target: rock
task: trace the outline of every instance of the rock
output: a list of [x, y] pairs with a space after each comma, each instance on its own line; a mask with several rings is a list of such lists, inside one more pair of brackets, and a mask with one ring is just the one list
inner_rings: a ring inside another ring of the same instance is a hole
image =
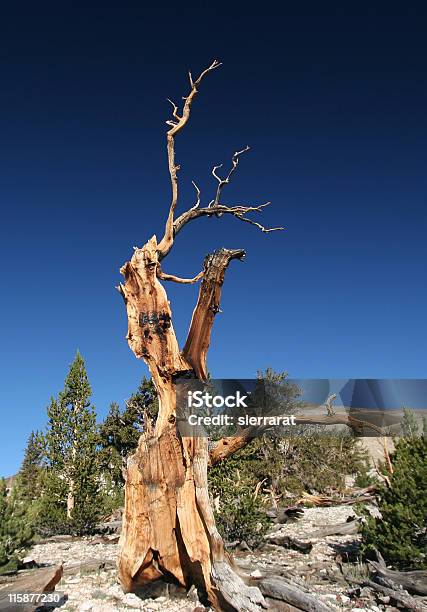
[[[122, 599], [122, 602], [126, 605], [133, 608], [139, 609], [143, 607], [143, 603], [141, 599], [139, 597], [132, 593], [127, 593], [129, 594], [124, 595]], [[155, 609], [158, 607], [154, 605], [156, 604], [150, 604], [151, 609]]]
[[257, 570], [252, 571], [250, 575], [253, 578], [261, 578], [263, 574], [259, 571], [261, 570], [255, 569]]
[[38, 565], [34, 558], [30, 556], [26, 556], [22, 561], [21, 564], [24, 568], [29, 569], [29, 568], [38, 567]]
[[164, 596], [158, 596], [160, 597], [156, 597], [155, 601], [157, 602], [155, 603], [163, 603], [167, 601], [167, 598]]
[[93, 604], [89, 601], [83, 602], [85, 603], [80, 604], [79, 608], [81, 612], [88, 612], [92, 610], [93, 608]]
[[338, 595], [336, 600], [344, 604], [350, 602], [350, 598], [348, 596], [344, 595]]

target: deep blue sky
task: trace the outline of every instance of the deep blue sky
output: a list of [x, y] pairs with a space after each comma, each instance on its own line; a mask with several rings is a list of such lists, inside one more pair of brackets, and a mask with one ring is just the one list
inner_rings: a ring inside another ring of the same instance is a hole
[[[426, 179], [427, 106], [426, 85], [426, 16], [420, 13], [385, 16], [298, 16], [289, 14], [265, 16], [177, 15], [168, 10], [163, 17], [146, 14], [141, 3], [115, 3], [114, 9], [92, 3], [63, 2], [54, 4], [6, 3], [0, 10], [0, 147], [1, 259], [3, 266], [1, 313], [1, 406], [0, 475], [16, 472], [29, 431], [44, 427], [49, 396], [58, 392], [77, 347], [85, 357], [99, 415], [104, 416], [112, 399], [122, 403], [147, 371], [127, 347], [125, 309], [114, 287], [120, 279], [119, 266], [153, 233], [161, 234], [169, 202], [164, 123], [170, 112], [167, 96], [177, 100], [187, 92], [187, 69], [196, 73], [217, 57], [225, 64], [204, 82], [189, 125], [176, 142], [182, 190], [179, 211], [194, 203], [191, 179], [197, 180], [207, 201], [214, 186], [209, 173], [214, 163], [227, 162], [235, 148], [252, 145], [227, 191], [227, 203], [274, 202], [262, 217], [265, 224], [286, 226], [286, 232], [267, 235], [234, 219], [201, 219], [185, 229], [164, 264], [165, 271], [184, 276], [198, 273], [205, 253], [221, 246], [248, 250], [246, 263], [232, 262], [225, 281], [221, 314], [217, 318], [208, 361], [214, 377], [250, 377], [267, 366], [288, 371], [293, 378], [426, 377], [427, 246]], [[184, 340], [198, 288], [168, 285], [177, 333]]]

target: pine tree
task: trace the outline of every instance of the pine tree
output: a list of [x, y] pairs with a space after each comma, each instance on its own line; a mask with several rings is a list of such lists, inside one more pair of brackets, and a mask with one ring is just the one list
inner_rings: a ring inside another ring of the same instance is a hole
[[33, 531], [28, 516], [28, 503], [22, 495], [22, 491], [20, 487], [20, 482], [18, 477], [8, 498], [7, 491], [5, 480], [3, 478], [0, 482], [0, 573], [17, 569], [19, 565], [19, 551], [24, 548], [30, 543], [33, 536]]
[[99, 429], [101, 450], [100, 459], [104, 482], [104, 506], [106, 510], [112, 510], [123, 505], [124, 497], [124, 481], [122, 472], [128, 456], [135, 451], [140, 436], [146, 427], [148, 422], [152, 423], [158, 410], [158, 400], [152, 380], [144, 378], [136, 391], [126, 402], [125, 408], [122, 413], [117, 402], [112, 402], [107, 416]]
[[23, 461], [19, 473], [21, 492], [22, 497], [29, 502], [32, 502], [39, 498], [40, 494], [41, 477], [43, 458], [43, 442], [40, 433], [32, 431], [28, 439]]
[[129, 447], [125, 452], [127, 456], [130, 451], [135, 449], [137, 445], [139, 437], [149, 423], [153, 425], [157, 416], [159, 407], [157, 394], [152, 380], [144, 377], [139, 386], [137, 391], [126, 401], [126, 407], [123, 416], [124, 423], [127, 430], [126, 437]]
[[406, 438], [402, 438], [397, 442], [395, 451], [391, 457], [394, 472], [390, 475], [390, 487], [383, 485], [379, 492], [379, 510], [381, 514], [381, 520], [367, 515], [367, 521], [363, 528], [362, 551], [367, 557], [379, 550], [386, 562], [399, 569], [418, 569], [427, 568], [427, 439], [424, 435], [419, 437], [414, 436]]
[[109, 413], [100, 428], [100, 441], [103, 451], [104, 468], [113, 469], [117, 483], [124, 484], [121, 471], [124, 460], [134, 451], [137, 446], [140, 435], [144, 430], [148, 421], [152, 422], [158, 410], [158, 401], [154, 386], [151, 380], [144, 378], [135, 393], [127, 400], [125, 409], [122, 413], [117, 403], [113, 402], [110, 406]]
[[1, 567], [8, 563], [9, 557], [8, 553], [9, 547], [6, 529], [6, 521], [8, 512], [7, 493], [6, 484], [4, 479], [1, 479], [0, 482], [0, 567]]
[[77, 534], [91, 532], [102, 509], [100, 502], [100, 478], [98, 456], [98, 436], [95, 411], [90, 402], [91, 390], [83, 358], [78, 352], [66, 378], [63, 391], [59, 395], [58, 400], [52, 398], [48, 411], [48, 426], [44, 438], [46, 469], [43, 485], [43, 492], [40, 512], [39, 531], [52, 530], [52, 524], [56, 525], [54, 530], [69, 531]]

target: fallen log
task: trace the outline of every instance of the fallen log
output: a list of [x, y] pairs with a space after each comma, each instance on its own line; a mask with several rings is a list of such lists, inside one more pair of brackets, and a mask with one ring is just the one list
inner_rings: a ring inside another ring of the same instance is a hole
[[354, 520], [348, 522], [327, 526], [301, 537], [308, 538], [319, 538], [326, 537], [332, 535], [353, 535], [357, 533], [360, 528], [360, 524], [359, 520]]
[[281, 601], [267, 597], [265, 597], [265, 600], [268, 605], [268, 612], [301, 612], [301, 610], [283, 601]]
[[107, 569], [116, 568], [116, 561], [111, 559], [93, 559], [88, 561], [82, 562], [78, 562], [65, 566], [63, 571], [66, 576], [78, 574], [87, 574], [101, 570]]
[[116, 535], [118, 536], [109, 536], [111, 537], [105, 536], [101, 536], [94, 539], [88, 542], [88, 545], [107, 544], [117, 544], [119, 540], [120, 536]]
[[397, 604], [415, 612], [427, 612], [427, 606], [423, 603], [418, 601], [405, 590], [383, 585], [368, 579], [364, 579], [363, 584], [377, 591], [395, 601]]
[[264, 596], [277, 600], [285, 602], [305, 612], [330, 612], [331, 608], [321, 602], [318, 598], [303, 590], [283, 578], [273, 577], [256, 581], [256, 584]]
[[26, 593], [48, 593], [54, 591], [56, 586], [61, 579], [63, 574], [63, 565], [41, 568], [28, 571], [14, 579], [12, 584], [6, 584], [0, 588], [0, 610], [18, 612], [32, 610], [40, 607], [40, 602], [29, 603], [11, 602], [10, 596]]
[[65, 543], [77, 541], [82, 539], [81, 537], [77, 536], [68, 535], [64, 534], [65, 535], [59, 535], [47, 537], [35, 542], [34, 543], [34, 544], [39, 545], [41, 545], [49, 543]]
[[297, 504], [301, 504], [308, 503], [313, 504], [316, 506], [325, 507], [335, 505], [352, 505], [356, 503], [371, 501], [375, 498], [375, 492], [359, 494], [354, 496], [336, 497], [314, 495], [304, 492], [303, 492], [301, 498], [297, 500]]
[[401, 572], [388, 569], [377, 562], [369, 561], [369, 564], [379, 576], [391, 581], [396, 585], [406, 590], [410, 593], [421, 595], [427, 595], [427, 570], [418, 570], [405, 572]]
[[[351, 577], [345, 572], [342, 564], [338, 560], [338, 565], [344, 577], [349, 584], [356, 584], [360, 586], [366, 586], [378, 592], [394, 601], [399, 607], [403, 607], [414, 612], [427, 612], [427, 606], [422, 602], [417, 600], [409, 594], [406, 590], [400, 589], [390, 580], [379, 576], [377, 577], [378, 583], [368, 578], [358, 579]], [[384, 580], [384, 584], [379, 583]]]
[[313, 546], [311, 542], [303, 542], [295, 538], [285, 535], [279, 535], [271, 534], [265, 538], [268, 543], [273, 544], [287, 548], [290, 548], [304, 553], [308, 553], [312, 550], [312, 546]]

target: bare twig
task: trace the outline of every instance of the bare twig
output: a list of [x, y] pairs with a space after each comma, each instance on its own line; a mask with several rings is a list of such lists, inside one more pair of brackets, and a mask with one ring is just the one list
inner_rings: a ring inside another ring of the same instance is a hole
[[333, 407], [333, 403], [335, 400], [337, 396], [336, 394], [331, 394], [327, 399], [325, 403], [325, 405], [327, 412], [328, 416], [334, 416], [335, 414], [334, 408]]
[[191, 210], [193, 210], [199, 207], [200, 205], [200, 196], [201, 192], [199, 188], [195, 182], [193, 180], [192, 183], [196, 191], [196, 203], [192, 208]]
[[220, 204], [221, 195], [223, 187], [229, 183], [232, 175], [236, 169], [238, 165], [239, 161], [239, 156], [249, 150], [249, 146], [247, 146], [241, 150], [234, 153], [232, 157], [232, 166], [228, 174], [225, 179], [221, 179], [216, 172], [223, 165], [214, 166], [212, 173], [214, 177], [218, 182], [216, 194], [214, 199], [209, 203], [208, 207], [216, 206]]
[[190, 79], [191, 91], [185, 99], [181, 115], [179, 114], [177, 105], [174, 102], [170, 101], [173, 107], [173, 116], [176, 121], [166, 121], [170, 128], [167, 133], [168, 166], [171, 180], [172, 196], [170, 208], [166, 224], [164, 236], [158, 246], [159, 255], [164, 256], [170, 249], [173, 243], [173, 229], [174, 213], [178, 199], [178, 185], [177, 172], [180, 168], [175, 163], [175, 157], [174, 142], [176, 134], [183, 129], [189, 119], [191, 107], [194, 98], [198, 91], [197, 88], [206, 75], [220, 66], [220, 62], [214, 60], [209, 67], [204, 70], [194, 82], [190, 73]]
[[391, 483], [390, 478], [386, 475], [382, 473], [375, 459], [373, 459], [373, 462], [374, 468], [376, 472], [380, 479], [384, 481], [389, 489], [391, 488]]

